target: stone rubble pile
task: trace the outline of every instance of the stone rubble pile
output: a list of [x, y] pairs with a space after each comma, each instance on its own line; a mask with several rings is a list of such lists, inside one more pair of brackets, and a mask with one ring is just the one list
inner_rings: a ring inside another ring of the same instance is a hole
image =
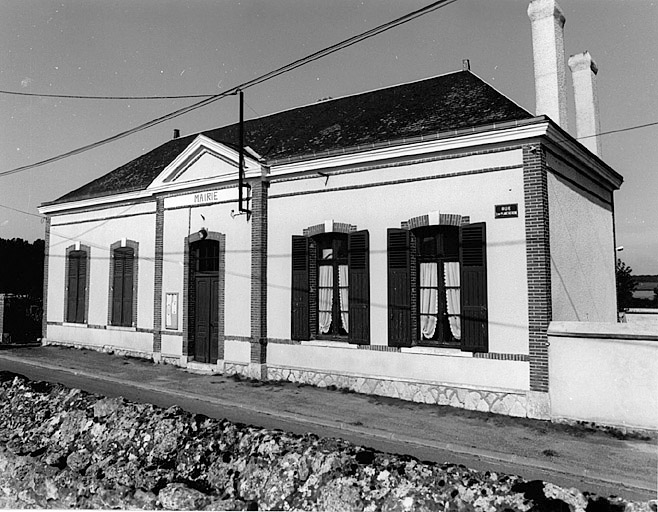
[[337, 439], [268, 430], [190, 414], [177, 407], [166, 409], [88, 394], [79, 390], [41, 382], [32, 382], [10, 373], [0, 372], [0, 508], [116, 508], [186, 510], [249, 510], [398, 511], [439, 510], [526, 511], [530, 510], [655, 512], [655, 503], [630, 503], [618, 498], [605, 499], [539, 481], [527, 482], [519, 477], [471, 470], [463, 466], [419, 462], [415, 458], [378, 452]]

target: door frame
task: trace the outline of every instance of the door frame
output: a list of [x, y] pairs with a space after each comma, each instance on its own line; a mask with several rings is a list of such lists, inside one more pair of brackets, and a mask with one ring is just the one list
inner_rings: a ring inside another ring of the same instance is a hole
[[[190, 299], [196, 288], [195, 273], [191, 263], [191, 248], [193, 243], [206, 239], [213, 240], [219, 242], [219, 269], [217, 273], [217, 307], [218, 311], [217, 326], [217, 361], [222, 361], [224, 357], [225, 325], [225, 244], [226, 236], [220, 232], [208, 231], [204, 238], [198, 231], [184, 238], [183, 297], [182, 325], [183, 329], [182, 354], [189, 361], [194, 360], [194, 328], [192, 324], [194, 320], [193, 307], [190, 303]], [[216, 360], [209, 363], [215, 364]]]

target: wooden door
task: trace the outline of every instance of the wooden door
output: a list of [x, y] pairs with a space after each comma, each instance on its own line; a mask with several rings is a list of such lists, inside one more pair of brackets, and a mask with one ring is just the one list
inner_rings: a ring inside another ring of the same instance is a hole
[[196, 361], [213, 364], [216, 363], [218, 355], [218, 277], [214, 276], [197, 276], [195, 286], [195, 325], [194, 348], [194, 357]]

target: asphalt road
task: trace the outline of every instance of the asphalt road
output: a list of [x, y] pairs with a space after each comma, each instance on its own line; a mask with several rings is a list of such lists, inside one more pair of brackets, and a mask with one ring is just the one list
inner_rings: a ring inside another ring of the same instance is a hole
[[[195, 376], [181, 372], [180, 376], [191, 381], [197, 380], [204, 386], [211, 384], [218, 385], [217, 397], [198, 394], [187, 389], [168, 389], [164, 384], [160, 390], [157, 382], [120, 382], [125, 379], [111, 377], [100, 372], [96, 375], [74, 368], [57, 367], [36, 362], [22, 361], [3, 350], [0, 354], [0, 369], [23, 375], [30, 379], [61, 383], [65, 386], [79, 388], [88, 392], [110, 397], [122, 396], [131, 401], [154, 404], [163, 407], [177, 405], [190, 412], [271, 429], [278, 429], [298, 433], [311, 432], [324, 437], [337, 437], [385, 452], [407, 454], [423, 460], [461, 464], [477, 470], [520, 475], [529, 480], [539, 479], [549, 481], [564, 487], [571, 487], [605, 496], [616, 495], [635, 500], [646, 500], [655, 498], [650, 479], [642, 481], [633, 480], [627, 485], [575, 467], [572, 473], [547, 469], [544, 463], [533, 467], [530, 459], [514, 456], [499, 457], [493, 452], [461, 443], [434, 443], [417, 440], [401, 439], [385, 430], [368, 429], [360, 422], [343, 423], [326, 420], [312, 413], [307, 419], [297, 414], [288, 414], [286, 409], [274, 403], [271, 411], [258, 410], [246, 403], [242, 404], [235, 400], [231, 403], [222, 398], [222, 384], [227, 384], [225, 376]], [[322, 390], [307, 389], [305, 393], [325, 393], [338, 394]], [[148, 364], [141, 362], [137, 363], [123, 362], [129, 372], [131, 365]], [[278, 390], [266, 390], [272, 397]], [[251, 389], [244, 392], [263, 391]], [[245, 382], [236, 385], [248, 386]]]

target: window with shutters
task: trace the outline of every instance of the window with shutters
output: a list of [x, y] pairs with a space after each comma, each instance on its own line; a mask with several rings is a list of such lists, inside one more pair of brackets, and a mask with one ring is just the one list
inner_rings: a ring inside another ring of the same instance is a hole
[[368, 344], [370, 339], [369, 262], [368, 231], [358, 231], [349, 233], [332, 232], [319, 234], [311, 237], [301, 236], [292, 236], [292, 278], [291, 337], [298, 340], [325, 339], [343, 340], [358, 344]]
[[86, 323], [87, 287], [87, 282], [89, 259], [89, 254], [87, 250], [82, 249], [76, 250], [69, 248], [67, 252], [66, 272], [67, 276], [66, 293], [66, 303], [65, 301], [66, 312], [65, 317], [67, 322], [74, 323]]
[[120, 247], [112, 250], [112, 277], [111, 300], [111, 325], [128, 327], [133, 326], [133, 303], [134, 293], [135, 265], [135, 250], [131, 247]]
[[462, 226], [442, 225], [420, 227], [413, 230], [390, 228], [387, 233], [389, 340], [390, 346], [409, 347], [415, 345], [429, 345], [458, 348], [463, 351], [484, 352], [488, 350], [487, 280], [486, 271], [486, 231], [484, 222]]

